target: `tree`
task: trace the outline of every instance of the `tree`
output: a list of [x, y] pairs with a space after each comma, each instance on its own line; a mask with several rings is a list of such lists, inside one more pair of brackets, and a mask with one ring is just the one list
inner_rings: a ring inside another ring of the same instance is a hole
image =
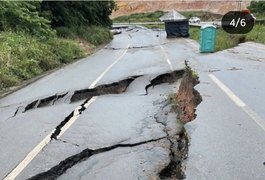
[[265, 1], [251, 1], [250, 6], [248, 7], [252, 12], [257, 13], [265, 13]]
[[50, 36], [53, 32], [50, 26], [50, 22], [46, 19], [45, 18], [40, 16], [39, 12], [40, 2], [36, 1], [37, 2], [27, 2], [17, 1], [19, 2], [11, 1], [1, 1], [0, 4], [0, 31], [5, 31], [9, 30], [14, 31], [22, 31], [33, 35], [42, 36]]
[[106, 27], [111, 26], [112, 23], [109, 17], [112, 11], [115, 7], [114, 1], [56, 1], [43, 1], [41, 4], [41, 9], [43, 16], [51, 20], [52, 27], [68, 26], [69, 27], [73, 26], [92, 25], [100, 25]]

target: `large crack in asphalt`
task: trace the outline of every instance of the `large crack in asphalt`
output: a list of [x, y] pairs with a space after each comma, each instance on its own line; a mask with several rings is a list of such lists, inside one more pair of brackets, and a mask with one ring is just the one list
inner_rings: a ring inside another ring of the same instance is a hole
[[[70, 101], [73, 102], [83, 99], [87, 98], [85, 102], [81, 104], [78, 108], [71, 112], [55, 129], [51, 136], [51, 140], [53, 139], [57, 139], [61, 131], [61, 130], [66, 124], [68, 122], [74, 117], [78, 117], [86, 108], [85, 106], [86, 104], [92, 97], [107, 94], [119, 94], [125, 92], [127, 88], [130, 84], [133, 81], [137, 78], [141, 76], [142, 75], [137, 75], [139, 76], [133, 76], [129, 78], [113, 83], [105, 85], [100, 85], [93, 89], [87, 89], [76, 91], [75, 92]], [[180, 70], [176, 70], [171, 72], [161, 74], [152, 80], [151, 79], [151, 83], [146, 86], [153, 86], [164, 83], [171, 83], [175, 82], [180, 79], [183, 75], [185, 71], [184, 69]]]
[[148, 89], [149, 87], [153, 87], [160, 84], [165, 83], [173, 83], [175, 82], [183, 76], [185, 72], [185, 69], [180, 69], [182, 70], [177, 70], [170, 72], [159, 75], [150, 81], [150, 85], [149, 83], [146, 87], [145, 85], [146, 96], [148, 93]]
[[[166, 129], [164, 130], [167, 134], [168, 139], [170, 143], [170, 162], [159, 174], [160, 179], [185, 179], [185, 173], [183, 169], [183, 161], [187, 158], [188, 154], [189, 139], [185, 129], [184, 124], [193, 120], [196, 118], [196, 113], [195, 115], [196, 107], [201, 103], [202, 99], [200, 93], [194, 88], [199, 82], [198, 76], [192, 70], [189, 66], [186, 66], [186, 70], [181, 82], [177, 93], [175, 99], [173, 109], [177, 114], [177, 119], [183, 126], [182, 131], [175, 135], [170, 137]], [[162, 124], [166, 127], [166, 123], [162, 123]], [[158, 119], [157, 122], [161, 123]]]
[[[161, 179], [170, 179], [174, 178], [181, 179], [185, 179], [185, 174], [183, 170], [183, 161], [187, 158], [189, 141], [188, 136], [183, 125], [181, 131], [173, 135], [170, 135], [167, 129], [167, 123], [160, 120], [154, 115], [156, 122], [161, 124], [164, 126], [163, 130], [167, 136], [131, 144], [117, 144], [110, 146], [97, 149], [91, 149], [87, 148], [79, 153], [65, 159], [55, 166], [48, 170], [34, 176], [28, 179], [46, 179], [50, 180], [57, 178], [66, 172], [66, 170], [96, 154], [102, 153], [121, 147], [132, 147], [141, 145], [152, 142], [158, 141], [162, 139], [167, 139], [170, 143], [169, 154], [170, 160], [169, 164], [160, 171], [158, 175]], [[199, 82], [198, 77], [194, 76], [193, 72], [188, 65], [185, 69], [177, 70], [159, 75], [150, 82], [145, 88], [147, 93], [148, 86], [149, 87], [164, 83], [170, 83], [175, 82], [181, 78], [182, 78], [176, 97], [175, 112], [177, 113], [177, 117], [181, 122], [186, 123], [196, 118], [195, 110], [197, 106], [202, 100], [200, 94], [194, 88]], [[85, 111], [87, 107], [86, 105], [92, 97], [107, 94], [117, 94], [125, 92], [130, 83], [140, 76], [133, 76], [123, 80], [109, 84], [97, 86], [95, 89], [86, 89], [75, 91], [70, 101], [73, 102], [86, 98], [85, 102], [84, 102], [67, 116], [55, 129], [50, 138], [57, 140], [62, 128], [68, 123], [71, 118], [79, 116]], [[42, 104], [47, 105], [47, 102], [54, 102], [53, 98], [57, 98], [58, 96], [51, 96], [42, 101]], [[37, 102], [34, 101], [27, 106], [29, 110], [32, 107], [38, 107]], [[67, 93], [59, 95], [63, 98]]]
[[157, 123], [159, 123], [164, 126], [163, 130], [166, 134], [166, 137], [170, 144], [169, 152], [169, 156], [170, 160], [169, 164], [160, 171], [158, 175], [159, 175], [160, 179], [175, 179], [175, 178], [179, 179], [183, 179], [185, 178], [185, 174], [183, 170], [182, 169], [182, 161], [187, 157], [188, 149], [188, 137], [185, 131], [185, 129], [182, 123], [178, 124], [180, 126], [178, 130], [175, 134], [170, 135], [169, 132], [167, 125], [166, 116], [169, 114], [166, 112], [164, 112], [164, 108], [171, 105], [170, 104], [168, 100], [165, 106], [161, 107], [157, 114], [154, 117]]
[[47, 171], [40, 173], [32, 177], [28, 178], [28, 180], [52, 180], [56, 179], [63, 174], [70, 168], [79, 163], [86, 160], [92, 156], [98, 154], [102, 153], [122, 147], [133, 147], [138, 146], [149, 143], [158, 141], [163, 139], [167, 137], [160, 137], [160, 138], [148, 140], [149, 141], [142, 141], [137, 143], [129, 144], [118, 144], [106, 147], [93, 150], [88, 148], [85, 149], [79, 153], [69, 157]]
[[[71, 96], [69, 104], [80, 100], [89, 99], [93, 97], [94, 96], [99, 96], [109, 94], [119, 94], [125, 92], [127, 88], [134, 80], [143, 75], [139, 75], [137, 76], [132, 76], [119, 81], [108, 84], [98, 85], [97, 87], [89, 89], [83, 89], [74, 91], [74, 92]], [[72, 94], [69, 92], [65, 92], [67, 93], [61, 93], [40, 99], [35, 100], [28, 104], [24, 106], [19, 106], [15, 112], [13, 116], [14, 118], [19, 112], [24, 113], [30, 110], [43, 107], [51, 106], [58, 102], [64, 98], [69, 94]]]
[[137, 76], [133, 76], [120, 81], [109, 84], [104, 85], [100, 85], [95, 88], [91, 89], [87, 89], [75, 91], [70, 101], [73, 102], [87, 98], [86, 99], [78, 108], [77, 108], [70, 113], [55, 129], [50, 138], [53, 139], [57, 139], [57, 138], [61, 132], [61, 130], [72, 118], [76, 117], [76, 118], [82, 114], [82, 112], [86, 110], [86, 105], [90, 99], [94, 97], [94, 96], [98, 96], [108, 94], [119, 94], [125, 92], [128, 87], [134, 80], [143, 75], [139, 75]]
[[157, 47], [163, 45], [169, 44], [173, 42], [166, 42], [164, 43], [152, 45], [138, 46], [132, 46], [127, 48], [121, 47], [106, 47], [103, 49], [113, 50], [117, 50], [132, 49], [141, 49], [150, 48]]
[[75, 91], [73, 95], [70, 100], [72, 102], [74, 102], [91, 97], [96, 96], [104, 95], [109, 94], [119, 94], [125, 92], [127, 88], [134, 80], [143, 75], [137, 75], [139, 76], [134, 76], [124, 79], [120, 81], [109, 84], [104, 85], [100, 85], [95, 88], [91, 89], [86, 89]]

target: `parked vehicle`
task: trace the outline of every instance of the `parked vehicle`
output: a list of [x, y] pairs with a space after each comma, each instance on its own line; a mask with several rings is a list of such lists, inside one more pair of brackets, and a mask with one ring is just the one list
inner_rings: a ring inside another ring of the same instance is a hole
[[190, 23], [200, 23], [200, 18], [196, 17], [191, 17], [189, 20]]

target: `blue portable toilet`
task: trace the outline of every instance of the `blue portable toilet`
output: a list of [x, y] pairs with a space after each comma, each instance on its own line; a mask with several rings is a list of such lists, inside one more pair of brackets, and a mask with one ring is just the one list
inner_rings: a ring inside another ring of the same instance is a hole
[[200, 52], [203, 53], [213, 52], [215, 51], [216, 39], [216, 27], [213, 25], [206, 25], [201, 27], [200, 36]]

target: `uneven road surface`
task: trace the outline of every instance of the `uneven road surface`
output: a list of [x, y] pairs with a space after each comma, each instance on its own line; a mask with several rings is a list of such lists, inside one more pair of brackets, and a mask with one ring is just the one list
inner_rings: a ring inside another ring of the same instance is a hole
[[[131, 26], [123, 29], [121, 34], [115, 36], [113, 41], [104, 48], [93, 55], [65, 67], [1, 99], [0, 106], [0, 178], [11, 179], [116, 179], [170, 179], [174, 177], [190, 179], [263, 179], [265, 175], [265, 137], [265, 113], [264, 109], [265, 99], [265, 46], [249, 42], [242, 44], [235, 48], [212, 54], [199, 54], [198, 49], [198, 44], [190, 39], [166, 39], [164, 32], [148, 30], [144, 28]], [[177, 92], [180, 84], [181, 78], [169, 83], [162, 83], [148, 89], [148, 95], [144, 95], [146, 86], [155, 78], [171, 71], [183, 69], [185, 59], [198, 74], [201, 82], [196, 88], [200, 93], [203, 99], [202, 103], [197, 107], [197, 116], [195, 120], [184, 125], [187, 132], [183, 133], [182, 125], [176, 119], [177, 114], [173, 112], [167, 98]], [[180, 152], [186, 156], [176, 158], [175, 152]], [[190, 147], [186, 146], [188, 134]]]

